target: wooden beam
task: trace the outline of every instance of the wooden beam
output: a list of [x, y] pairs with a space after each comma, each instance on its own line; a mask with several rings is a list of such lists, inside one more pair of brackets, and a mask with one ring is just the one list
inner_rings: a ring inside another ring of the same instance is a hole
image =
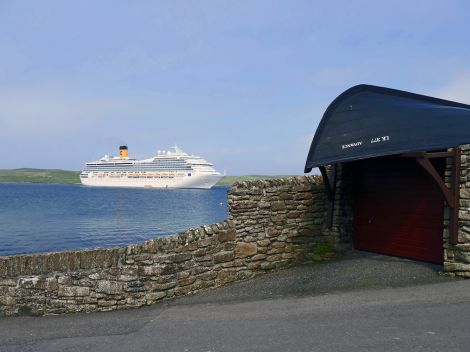
[[336, 186], [336, 177], [337, 165], [333, 164], [331, 167], [330, 177], [328, 174], [324, 166], [320, 166], [319, 168], [323, 178], [323, 182], [326, 188], [327, 192], [327, 202], [328, 200], [327, 209], [327, 225], [328, 229], [332, 229], [333, 221], [334, 205]]
[[327, 199], [330, 200], [332, 199], [332, 193], [329, 179], [325, 166], [319, 166], [319, 169], [321, 173], [323, 179], [323, 183], [326, 189], [327, 193]]
[[406, 153], [400, 154], [400, 157], [417, 158], [430, 158], [428, 159], [435, 158], [442, 158], [453, 157], [453, 152], [412, 152], [410, 153]]
[[430, 175], [439, 187], [441, 190], [449, 206], [453, 207], [454, 205], [454, 197], [451, 191], [447, 188], [443, 179], [442, 178], [431, 163], [428, 158], [424, 157], [419, 157], [421, 158], [416, 158], [416, 160], [421, 167]]
[[[441, 190], [451, 211], [449, 221], [449, 242], [454, 245], [458, 243], [458, 237], [459, 223], [458, 225], [460, 190], [460, 149], [457, 147], [450, 152], [445, 152], [427, 153], [423, 152], [417, 153], [408, 153], [399, 155], [403, 157], [414, 157], [419, 165], [432, 177]], [[442, 158], [445, 157], [451, 157], [453, 161], [452, 168], [452, 189], [450, 189], [446, 186], [444, 181], [429, 160], [429, 158]]]

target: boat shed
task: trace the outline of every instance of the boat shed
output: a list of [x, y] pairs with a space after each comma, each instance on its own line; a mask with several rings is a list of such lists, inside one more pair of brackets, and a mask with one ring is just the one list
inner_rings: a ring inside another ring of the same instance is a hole
[[470, 105], [440, 99], [393, 89], [367, 85], [359, 85], [346, 90], [329, 105], [320, 122], [312, 142], [305, 165], [306, 174], [317, 166], [323, 176], [328, 200], [328, 227], [334, 231], [349, 232], [349, 239], [354, 248], [420, 260], [453, 265], [468, 265], [470, 275], [470, 235], [466, 235], [467, 225], [470, 234], [470, 209], [464, 207], [470, 204], [465, 197], [470, 194], [466, 188], [467, 166], [466, 162], [470, 147]]

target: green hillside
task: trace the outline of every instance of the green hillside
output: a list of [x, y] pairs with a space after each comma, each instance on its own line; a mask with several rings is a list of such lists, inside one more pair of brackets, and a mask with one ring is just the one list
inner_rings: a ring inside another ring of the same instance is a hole
[[[0, 169], [0, 183], [4, 182], [27, 183], [51, 183], [74, 184], [79, 184], [80, 182], [79, 176], [80, 172], [78, 171], [72, 171], [56, 169], [43, 169], [21, 168], [19, 169]], [[248, 181], [264, 179], [269, 179], [287, 177], [281, 175], [277, 176], [259, 175], [248, 175], [244, 176], [226, 176], [219, 181], [217, 185], [222, 186], [231, 185], [237, 181]]]
[[80, 171], [71, 171], [55, 169], [43, 169], [22, 168], [18, 169], [0, 169], [0, 182], [33, 183], [56, 183], [75, 184], [80, 183], [79, 175]]
[[244, 176], [225, 176], [216, 184], [219, 185], [231, 185], [235, 182], [240, 181], [251, 181], [265, 179], [276, 179], [278, 178], [291, 177], [287, 175], [246, 175]]

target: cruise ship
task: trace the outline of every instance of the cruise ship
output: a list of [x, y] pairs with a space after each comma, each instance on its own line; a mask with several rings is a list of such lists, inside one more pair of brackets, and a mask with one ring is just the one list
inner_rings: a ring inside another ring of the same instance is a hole
[[119, 156], [115, 157], [106, 155], [100, 159], [96, 161], [86, 163], [86, 167], [80, 174], [81, 184], [88, 186], [115, 187], [137, 187], [160, 188], [196, 188], [209, 189], [221, 179], [223, 175], [215, 170], [212, 164], [198, 156], [188, 154], [184, 152], [176, 146], [172, 147], [173, 151], [158, 151], [156, 155], [148, 159], [140, 160], [128, 157], [128, 146], [120, 146], [120, 150]]

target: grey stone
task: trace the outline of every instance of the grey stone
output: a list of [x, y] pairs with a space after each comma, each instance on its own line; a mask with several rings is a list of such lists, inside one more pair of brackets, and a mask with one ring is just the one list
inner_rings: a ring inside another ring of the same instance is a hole
[[59, 286], [58, 292], [58, 296], [63, 297], [74, 297], [87, 296], [90, 294], [90, 290], [88, 287], [68, 286]]
[[97, 292], [109, 294], [118, 294], [123, 293], [123, 283], [115, 281], [113, 281], [103, 280], [98, 282], [96, 289]]

